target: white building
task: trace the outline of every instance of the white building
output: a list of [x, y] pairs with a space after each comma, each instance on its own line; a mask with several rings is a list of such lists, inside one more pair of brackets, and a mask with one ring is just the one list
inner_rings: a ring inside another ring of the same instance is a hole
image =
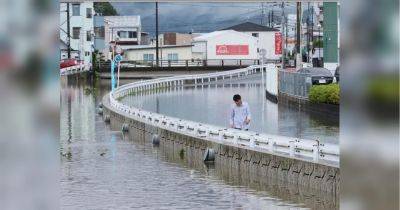
[[219, 59], [259, 59], [258, 50], [258, 39], [250, 35], [232, 30], [224, 30], [204, 34], [200, 36], [194, 38], [192, 43], [193, 45], [192, 51], [194, 59], [202, 59], [206, 60]]
[[[93, 21], [93, 16], [94, 12], [93, 5], [93, 1], [83, 1], [75, 3], [60, 3], [60, 43], [64, 43], [68, 45], [68, 41], [70, 40], [71, 51], [78, 53], [71, 53], [71, 58], [82, 60], [87, 64], [91, 63], [91, 55], [93, 51], [94, 40], [93, 37], [94, 32]], [[67, 5], [69, 5], [70, 38], [68, 40], [67, 17]], [[67, 50], [61, 50], [61, 59], [67, 58]]]
[[265, 49], [267, 53], [266, 54], [266, 59], [280, 59], [282, 52], [282, 36], [278, 29], [268, 27], [249, 22], [244, 23], [240, 24], [223, 29], [224, 30], [233, 30], [247, 34], [257, 38], [258, 40], [258, 49]]
[[141, 21], [140, 16], [104, 16], [104, 23], [105, 37], [104, 41], [105, 45], [104, 56], [105, 54], [109, 60], [111, 57], [110, 49], [111, 45], [117, 41], [117, 44], [123, 49], [133, 48], [132, 47], [141, 43]]

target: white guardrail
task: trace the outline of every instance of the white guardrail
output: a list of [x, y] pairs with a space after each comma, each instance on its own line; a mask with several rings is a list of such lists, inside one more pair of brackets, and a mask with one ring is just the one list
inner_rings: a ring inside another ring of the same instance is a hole
[[[171, 131], [199, 138], [241, 146], [256, 150], [261, 150], [269, 153], [288, 156], [313, 162], [328, 163], [335, 165], [339, 165], [339, 145], [322, 143], [318, 140], [301, 139], [297, 138], [238, 130], [227, 128], [180, 119], [143, 110], [120, 103], [118, 99], [129, 94], [136, 93], [153, 89], [158, 88], [174, 87], [186, 85], [200, 84], [204, 82], [212, 82], [220, 80], [235, 79], [260, 72], [261, 66], [255, 65], [236, 70], [205, 74], [176, 76], [136, 82], [120, 86], [110, 93], [109, 101], [112, 107], [131, 116], [135, 120]], [[266, 64], [263, 69], [275, 68], [275, 64]]]
[[88, 66], [84, 64], [79, 64], [77, 65], [64, 68], [61, 68], [60, 71], [60, 75], [68, 75], [78, 73], [84, 72], [89, 70], [89, 66]]

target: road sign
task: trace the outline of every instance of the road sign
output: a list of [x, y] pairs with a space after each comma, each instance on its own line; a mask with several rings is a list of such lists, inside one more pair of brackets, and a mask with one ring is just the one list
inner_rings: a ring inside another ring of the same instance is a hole
[[118, 63], [122, 60], [122, 56], [119, 54], [117, 54], [114, 59], [114, 61]]

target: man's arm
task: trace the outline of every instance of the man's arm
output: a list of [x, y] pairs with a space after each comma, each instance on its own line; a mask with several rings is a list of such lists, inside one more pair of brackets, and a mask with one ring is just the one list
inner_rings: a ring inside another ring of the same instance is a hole
[[246, 104], [246, 116], [245, 123], [248, 124], [250, 123], [251, 118], [251, 114], [250, 109], [248, 104]]

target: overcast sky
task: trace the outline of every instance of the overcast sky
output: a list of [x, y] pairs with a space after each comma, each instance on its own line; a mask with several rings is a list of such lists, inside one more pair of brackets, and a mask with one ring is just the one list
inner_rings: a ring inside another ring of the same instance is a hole
[[[261, 24], [262, 8], [261, 3], [209, 3], [185, 2], [183, 3], [159, 3], [159, 27], [160, 33], [171, 31], [182, 32], [188, 32], [192, 31], [197, 32], [207, 32], [217, 30], [247, 21]], [[120, 15], [140, 15], [141, 17], [143, 31], [154, 34], [155, 30], [155, 3], [124, 3], [112, 3]], [[273, 9], [275, 14], [275, 19], [280, 18], [282, 10], [279, 6], [264, 3], [265, 18], [264, 22], [267, 21], [268, 12]], [[287, 13], [294, 13], [294, 4], [290, 5], [286, 5]]]

